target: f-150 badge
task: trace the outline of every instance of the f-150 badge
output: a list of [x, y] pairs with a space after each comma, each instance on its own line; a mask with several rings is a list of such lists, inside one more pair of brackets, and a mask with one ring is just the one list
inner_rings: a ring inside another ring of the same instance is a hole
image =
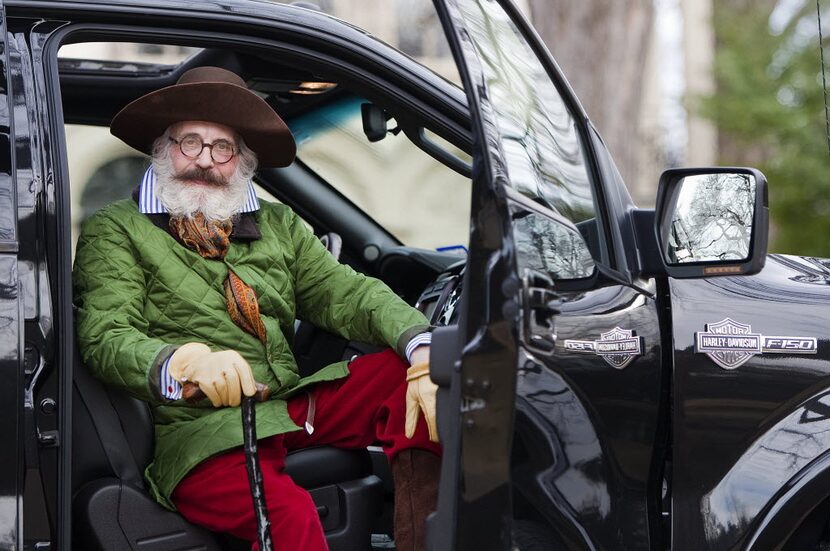
[[729, 318], [719, 322], [706, 325], [706, 332], [695, 332], [695, 353], [704, 353], [723, 369], [732, 370], [743, 364], [756, 354], [770, 353], [779, 354], [817, 354], [817, 339], [806, 337], [766, 336], [751, 332], [751, 325], [739, 323]]
[[565, 349], [572, 352], [597, 354], [602, 357], [608, 364], [617, 369], [622, 369], [631, 363], [636, 356], [642, 355], [643, 345], [643, 337], [633, 335], [635, 331], [615, 328], [600, 335], [600, 339], [595, 341], [583, 340], [564, 340]]

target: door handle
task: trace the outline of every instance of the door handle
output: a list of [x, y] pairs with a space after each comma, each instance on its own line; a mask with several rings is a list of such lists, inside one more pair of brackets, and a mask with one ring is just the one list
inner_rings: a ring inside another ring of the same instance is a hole
[[537, 353], [549, 356], [553, 354], [556, 342], [555, 325], [554, 318], [559, 312], [560, 296], [555, 292], [553, 280], [546, 274], [532, 269], [525, 269], [522, 280], [522, 340], [528, 348]]

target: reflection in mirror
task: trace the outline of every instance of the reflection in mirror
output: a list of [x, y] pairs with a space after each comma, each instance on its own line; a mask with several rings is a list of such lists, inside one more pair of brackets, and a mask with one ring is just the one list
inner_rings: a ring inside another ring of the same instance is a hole
[[749, 174], [737, 173], [714, 173], [686, 176], [679, 184], [678, 196], [670, 220], [668, 247], [668, 259], [671, 264], [720, 261], [729, 262], [746, 260], [749, 256], [755, 203], [755, 177]]
[[522, 209], [513, 212], [513, 231], [517, 250], [518, 266], [521, 274], [527, 268], [549, 274], [552, 279], [557, 280], [586, 278], [593, 275], [595, 267], [591, 254], [581, 234], [577, 229], [538, 213]]

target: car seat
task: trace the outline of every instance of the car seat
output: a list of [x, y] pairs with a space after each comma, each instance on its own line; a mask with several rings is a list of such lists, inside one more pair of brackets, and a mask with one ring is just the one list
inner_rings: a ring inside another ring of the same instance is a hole
[[[143, 473], [153, 456], [154, 434], [151, 412], [147, 404], [124, 393], [107, 387], [94, 379], [82, 363], [76, 346], [74, 361], [72, 422], [73, 432], [72, 484], [73, 498], [73, 549], [88, 551], [158, 550], [165, 551], [198, 549], [224, 551], [250, 548], [248, 543], [211, 532], [189, 523], [178, 514], [163, 508], [151, 498], [144, 485]], [[323, 446], [290, 453], [286, 459], [286, 471], [298, 485], [308, 490], [317, 507], [329, 547], [334, 551], [370, 549], [373, 522], [380, 513], [384, 499], [382, 480], [372, 473], [372, 463], [367, 450], [344, 450]], [[306, 338], [303, 347], [318, 348], [312, 344], [315, 339]], [[304, 366], [305, 375], [319, 366]], [[351, 355], [351, 348], [343, 347], [342, 353]], [[309, 331], [302, 331], [309, 338]]]

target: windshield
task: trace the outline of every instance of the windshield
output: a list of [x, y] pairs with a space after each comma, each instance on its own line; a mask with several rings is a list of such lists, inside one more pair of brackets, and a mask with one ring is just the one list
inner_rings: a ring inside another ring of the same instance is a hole
[[[370, 143], [363, 131], [361, 105], [367, 101], [351, 95], [288, 122], [297, 143], [297, 158], [359, 207], [405, 245], [423, 248], [440, 249], [468, 245], [471, 192], [471, 180], [457, 173], [418, 148], [402, 133], [389, 133], [380, 141]], [[442, 140], [441, 146], [469, 162], [469, 156]], [[397, 126], [393, 118], [389, 123], [389, 129]], [[436, 135], [430, 134], [431, 141], [439, 141]]]

